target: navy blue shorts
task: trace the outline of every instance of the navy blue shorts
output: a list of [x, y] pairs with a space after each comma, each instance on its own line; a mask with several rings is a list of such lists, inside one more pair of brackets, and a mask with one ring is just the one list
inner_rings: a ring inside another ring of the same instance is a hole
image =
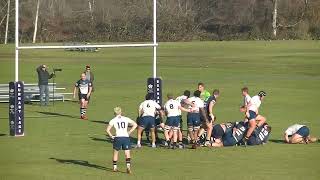
[[181, 120], [180, 116], [171, 116], [173, 117], [168, 117], [166, 121], [165, 125], [172, 127], [176, 127], [179, 128], [180, 126], [180, 120]]
[[188, 113], [187, 116], [187, 125], [190, 127], [197, 127], [201, 125], [200, 116], [200, 114], [198, 113]]
[[309, 131], [310, 131], [308, 127], [304, 126], [302, 127], [295, 133], [298, 134], [303, 137], [305, 137], [309, 136]]
[[128, 137], [115, 137], [113, 144], [113, 149], [118, 150], [116, 151], [123, 150], [130, 150], [131, 148], [130, 138]]
[[84, 99], [85, 101], [89, 101], [90, 98], [87, 98], [87, 94], [82, 94], [80, 93], [78, 94], [79, 100]]
[[249, 122], [251, 120], [255, 120], [257, 116], [256, 112], [249, 110], [249, 118], [248, 116]]
[[224, 140], [222, 141], [224, 146], [233, 146], [237, 144], [237, 142], [235, 138], [233, 136], [232, 132], [230, 133], [228, 133], [224, 135], [222, 139]]
[[145, 117], [141, 117], [140, 120], [139, 126], [144, 128], [146, 129], [155, 128], [155, 117], [149, 116], [143, 116]]

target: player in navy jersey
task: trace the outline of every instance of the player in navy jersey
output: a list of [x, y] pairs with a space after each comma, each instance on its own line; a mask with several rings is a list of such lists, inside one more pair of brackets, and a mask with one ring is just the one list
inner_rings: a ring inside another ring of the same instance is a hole
[[73, 93], [73, 98], [76, 98], [76, 94], [78, 89], [78, 95], [80, 103], [80, 118], [86, 120], [88, 119], [86, 115], [86, 113], [88, 106], [88, 101], [89, 101], [92, 90], [92, 84], [88, 79], [87, 81], [86, 77], [85, 73], [82, 73], [80, 77], [82, 78], [76, 82]]
[[204, 106], [205, 104], [205, 109], [206, 117], [208, 121], [203, 121], [203, 119], [206, 119], [202, 117], [202, 127], [199, 133], [199, 135], [200, 137], [205, 130], [207, 131], [207, 138], [205, 144], [205, 145], [209, 145], [210, 144], [210, 140], [212, 129], [213, 123], [215, 120], [216, 119], [214, 113], [213, 114], [213, 109], [220, 94], [220, 91], [216, 89], [215, 89], [212, 94], [214, 94], [211, 96], [205, 101]]
[[247, 145], [259, 145], [267, 143], [269, 136], [271, 132], [271, 126], [270, 126], [266, 123], [264, 123], [261, 127], [257, 127], [253, 133], [252, 134], [247, 141]]

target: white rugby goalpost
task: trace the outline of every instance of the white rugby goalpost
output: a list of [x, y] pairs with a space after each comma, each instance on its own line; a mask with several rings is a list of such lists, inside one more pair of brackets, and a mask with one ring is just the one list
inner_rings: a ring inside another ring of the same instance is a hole
[[153, 0], [153, 43], [131, 44], [123, 44], [109, 45], [105, 44], [97, 45], [83, 45], [61, 46], [20, 46], [19, 43], [19, 0], [15, 0], [15, 10], [16, 8], [15, 15], [15, 81], [18, 82], [19, 80], [19, 51], [21, 50], [34, 49], [55, 49], [76, 48], [111, 48], [132, 47], [153, 47], [153, 78], [157, 78], [157, 45], [158, 47], [157, 38], [157, 21], [156, 23], [157, 17], [157, 0]]

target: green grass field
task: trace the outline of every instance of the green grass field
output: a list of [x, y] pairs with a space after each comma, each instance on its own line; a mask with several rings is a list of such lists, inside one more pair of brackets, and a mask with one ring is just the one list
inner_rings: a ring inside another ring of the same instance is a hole
[[[152, 75], [152, 50], [148, 48], [103, 49], [97, 53], [66, 52], [62, 50], [26, 50], [21, 52], [20, 79], [28, 83], [37, 82], [35, 67], [44, 63], [52, 67], [63, 68], [55, 80], [58, 84], [71, 90], [86, 64], [90, 64], [95, 75], [95, 91], [88, 111], [89, 121], [80, 120], [78, 104], [74, 102], [57, 102], [54, 107], [42, 108], [36, 103], [25, 106], [25, 137], [14, 138], [8, 136], [8, 104], [0, 104], [0, 180], [22, 179], [37, 180], [65, 179], [69, 180], [94, 179], [137, 179], [141, 180], [196, 179], [203, 179], [288, 180], [320, 180], [320, 144], [300, 145], [286, 145], [279, 141], [285, 129], [295, 123], [305, 124], [311, 127], [311, 134], [320, 137], [319, 91], [320, 87], [320, 41], [290, 41], [256, 42], [239, 41], [235, 42], [199, 42], [177, 43], [160, 43], [159, 52], [158, 71], [164, 82], [164, 94], [171, 92], [178, 96], [186, 89], [194, 90], [199, 81], [205, 82], [208, 90], [220, 89], [221, 96], [215, 110], [219, 122], [242, 120], [242, 115], [238, 110], [241, 100], [240, 87], [249, 86], [252, 95], [263, 89], [268, 93], [260, 111], [265, 116], [273, 129], [268, 145], [253, 147], [235, 147], [219, 149], [202, 148], [195, 150], [190, 149], [180, 150], [154, 149], [147, 147], [133, 151], [133, 176], [122, 173], [112, 173], [112, 145], [105, 137], [104, 122], [113, 118], [112, 108], [117, 105], [122, 106], [127, 116], [135, 119], [138, 105], [142, 101], [146, 91], [146, 79]], [[1, 71], [0, 84], [14, 80], [14, 47], [0, 45], [0, 59]], [[125, 172], [124, 159], [122, 155], [118, 169]]]

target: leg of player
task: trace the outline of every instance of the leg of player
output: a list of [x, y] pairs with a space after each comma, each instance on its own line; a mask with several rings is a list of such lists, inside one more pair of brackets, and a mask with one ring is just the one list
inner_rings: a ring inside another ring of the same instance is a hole
[[127, 173], [130, 174], [132, 173], [131, 168], [131, 161], [130, 150], [125, 150], [126, 165], [127, 169]]
[[174, 150], [177, 146], [178, 134], [178, 128], [176, 127], [174, 127], [173, 132], [173, 146], [172, 146]]
[[213, 125], [212, 121], [210, 122], [209, 122], [206, 124], [207, 128], [207, 134], [206, 141], [205, 145], [208, 146], [210, 143], [212, 133]]
[[256, 120], [258, 122], [257, 126], [260, 127], [266, 122], [266, 118], [265, 117], [261, 115], [257, 115]]
[[144, 129], [143, 127], [139, 126], [138, 125], [137, 134], [137, 148], [140, 148], [141, 147], [141, 143], [142, 133]]
[[166, 125], [165, 128], [164, 132], [165, 140], [166, 141], [165, 144], [166, 147], [169, 146], [170, 142], [170, 139], [169, 132], [171, 128], [172, 127], [170, 127]]
[[255, 119], [251, 119], [250, 121], [249, 119], [249, 129], [248, 130], [245, 138], [248, 139], [251, 135], [256, 127], [256, 123]]
[[155, 132], [155, 128], [150, 128], [152, 141], [152, 148], [156, 148], [156, 141]]
[[189, 136], [191, 140], [191, 141], [189, 142], [194, 143], [195, 138], [194, 137], [194, 130], [193, 126], [189, 126], [188, 128]]
[[80, 111], [81, 119], [84, 119], [84, 100], [82, 97], [80, 100]]
[[194, 135], [193, 133], [194, 139], [194, 144], [196, 144], [198, 142], [199, 138], [198, 134], [199, 134], [200, 127], [198, 126], [199, 127], [194, 127]]
[[114, 148], [113, 155], [113, 171], [116, 172], [118, 171], [117, 167], [118, 155], [118, 151], [115, 149]]

